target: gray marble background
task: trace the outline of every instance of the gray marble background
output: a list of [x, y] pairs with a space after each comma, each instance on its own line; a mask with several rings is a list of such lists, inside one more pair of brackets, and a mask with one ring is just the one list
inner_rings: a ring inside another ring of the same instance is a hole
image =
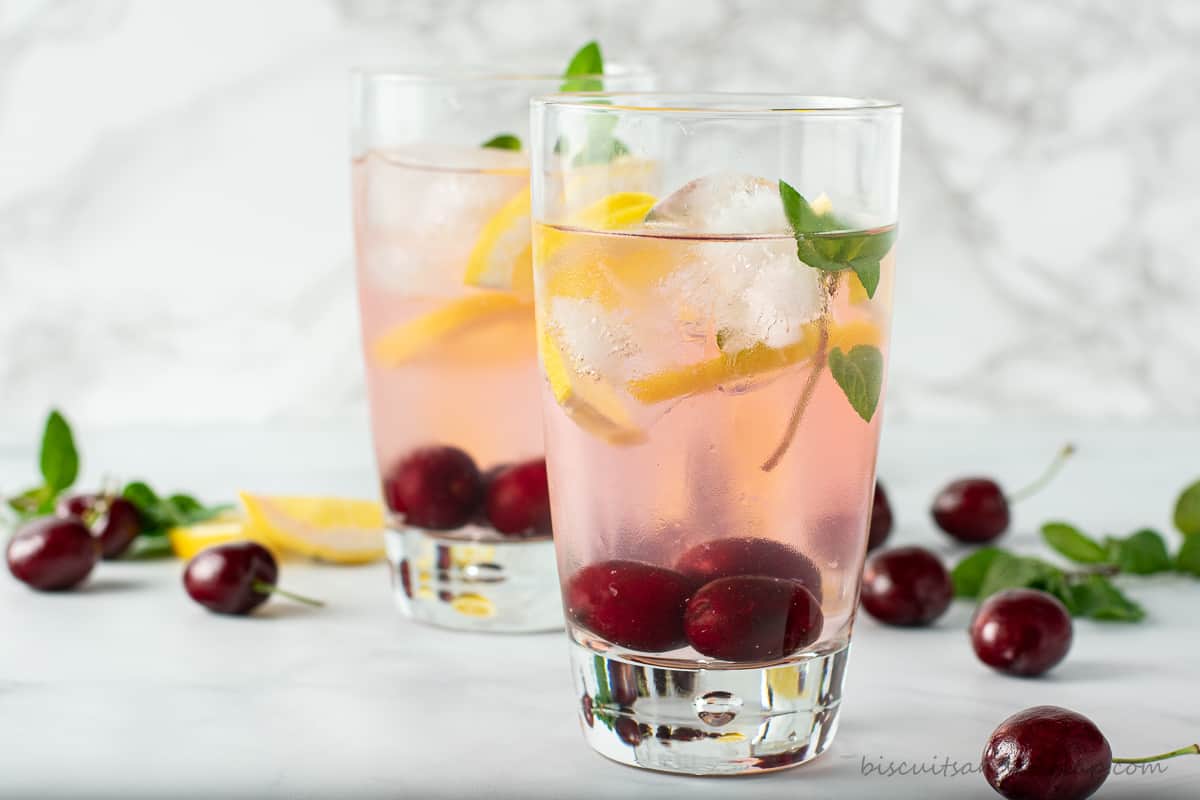
[[296, 422], [365, 417], [352, 278], [347, 175], [346, 70], [359, 62], [488, 62], [516, 56], [564, 59], [581, 41], [597, 36], [612, 58], [648, 62], [679, 86], [882, 95], [907, 104], [901, 263], [889, 416], [916, 420], [1072, 417], [1094, 419], [1200, 419], [1200, 271], [1192, 246], [1200, 226], [1200, 2], [896, 0], [621, 0], [585, 2], [506, 0], [181, 0], [110, 2], [0, 1], [0, 417], [7, 428], [31, 429], [52, 402], [90, 424]]

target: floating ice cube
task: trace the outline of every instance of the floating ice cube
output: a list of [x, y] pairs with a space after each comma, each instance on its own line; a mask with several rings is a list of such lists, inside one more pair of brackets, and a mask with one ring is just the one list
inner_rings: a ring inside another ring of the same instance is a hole
[[661, 225], [694, 233], [715, 234], [748, 234], [789, 233], [790, 229], [782, 204], [777, 181], [755, 176], [730, 173], [719, 173], [693, 180], [659, 202], [647, 215], [646, 222], [652, 225]]
[[663, 290], [678, 319], [695, 322], [718, 333], [722, 350], [732, 353], [760, 343], [773, 348], [783, 347], [803, 339], [806, 324], [820, 315], [821, 295], [817, 271], [801, 263], [796, 256], [794, 243], [788, 240], [711, 243], [696, 247], [697, 261], [673, 273], [663, 284]]
[[618, 316], [617, 312], [608, 310], [593, 300], [560, 297], [552, 300], [550, 310], [550, 323], [575, 371], [611, 383], [621, 382], [627, 373], [628, 360], [636, 355], [637, 349], [633, 342], [632, 327]]

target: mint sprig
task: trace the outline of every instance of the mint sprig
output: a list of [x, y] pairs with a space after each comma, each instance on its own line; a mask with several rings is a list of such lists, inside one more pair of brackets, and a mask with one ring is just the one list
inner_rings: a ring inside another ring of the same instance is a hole
[[142, 536], [149, 537], [163, 536], [173, 527], [195, 524], [212, 518], [231, 507], [227, 505], [206, 506], [191, 495], [178, 493], [162, 497], [143, 481], [136, 481], [127, 484], [120, 493], [137, 508], [143, 524]]
[[1200, 536], [1200, 481], [1196, 481], [1182, 491], [1176, 503], [1173, 516], [1174, 525], [1184, 536]]
[[520, 138], [514, 134], [508, 133], [503, 133], [495, 136], [481, 144], [482, 148], [498, 149], [514, 151], [519, 151], [523, 148]]
[[785, 213], [795, 236], [799, 260], [809, 266], [825, 272], [853, 271], [860, 280], [869, 298], [873, 298], [878, 286], [880, 274], [880, 262], [892, 247], [895, 234], [894, 229], [875, 231], [850, 231], [848, 226], [831, 214], [818, 214], [800, 193], [785, 181], [779, 180], [779, 190]]
[[598, 42], [593, 40], [582, 46], [571, 58], [563, 74], [564, 79], [560, 87], [561, 92], [578, 92], [601, 91], [603, 87], [604, 62], [602, 53]]
[[950, 572], [956, 596], [979, 601], [1005, 589], [1026, 588], [1044, 591], [1058, 598], [1073, 616], [1109, 621], [1137, 622], [1145, 617], [1144, 610], [1120, 591], [1104, 574], [1097, 572], [1070, 572], [1038, 558], [1018, 555], [995, 547], [984, 547], [963, 558]]
[[52, 512], [59, 496], [73, 485], [78, 476], [79, 468], [79, 455], [69, 423], [57, 409], [51, 410], [44, 425], [39, 454], [39, 469], [42, 479], [41, 485], [24, 490], [7, 499], [8, 506], [23, 520]]
[[1175, 567], [1163, 536], [1153, 529], [1141, 529], [1125, 537], [1107, 536], [1101, 541], [1091, 538], [1075, 527], [1065, 522], [1049, 522], [1042, 526], [1042, 535], [1047, 544], [1056, 551], [1073, 562], [1094, 565], [1104, 565], [1126, 574], [1148, 575], [1171, 571]]
[[852, 407], [864, 421], [870, 422], [876, 410], [882, 386], [883, 366], [883, 355], [877, 347], [866, 345], [856, 345], [847, 353], [836, 347], [829, 353], [829, 366], [831, 374], [847, 398]]

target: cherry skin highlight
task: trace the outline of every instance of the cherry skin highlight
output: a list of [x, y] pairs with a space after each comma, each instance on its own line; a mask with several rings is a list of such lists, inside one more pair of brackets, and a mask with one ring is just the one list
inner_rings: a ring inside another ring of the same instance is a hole
[[462, 527], [474, 518], [483, 501], [483, 486], [478, 468], [469, 455], [457, 448], [445, 446], [431, 446], [417, 449], [406, 456], [389, 471], [384, 481], [383, 494], [391, 511], [404, 515], [406, 524], [432, 530], [448, 530]]
[[1062, 661], [1069, 651], [1074, 633], [1069, 611], [1058, 599], [1044, 592], [1028, 589], [1012, 589], [992, 595], [978, 608], [971, 625], [970, 636], [975, 653], [982, 662], [1002, 672], [1019, 676], [1041, 675]]
[[645, 652], [664, 652], [683, 646], [686, 642], [683, 627], [683, 616], [692, 585], [686, 577], [675, 571], [639, 562], [620, 560], [611, 560], [582, 567], [568, 581], [565, 590], [565, 604], [568, 617], [577, 624], [615, 645]]
[[697, 586], [722, 578], [744, 575], [755, 575], [794, 580], [804, 585], [820, 601], [822, 594], [821, 572], [812, 560], [796, 549], [775, 540], [753, 537], [735, 537], [707, 541], [691, 547], [680, 556], [675, 565], [676, 570], [691, 578]]
[[1006, 719], [992, 734], [983, 753], [982, 768], [986, 780], [1001, 795], [1012, 800], [1082, 800], [1092, 795], [1104, 782], [1111, 770], [1112, 756], [1110, 745], [1099, 729], [1090, 719], [1073, 711], [1055, 706], [1037, 706], [1020, 712]]
[[684, 618], [684, 628], [688, 641], [698, 652], [711, 657], [734, 662], [760, 662], [778, 660], [817, 640], [821, 632], [823, 617], [819, 602], [807, 588], [797, 581], [760, 575], [721, 578], [704, 585], [689, 600]]
[[58, 591], [72, 588], [83, 582], [93, 569], [99, 557], [99, 543], [85, 524], [77, 517], [42, 517], [20, 527], [9, 541], [6, 553], [8, 566], [13, 576], [35, 589], [46, 591]]
[[861, 597], [863, 609], [883, 623], [900, 626], [920, 626], [932, 623], [947, 610], [953, 598], [953, 587], [949, 574], [936, 555], [921, 547], [902, 547], [878, 553], [869, 559], [864, 570]]

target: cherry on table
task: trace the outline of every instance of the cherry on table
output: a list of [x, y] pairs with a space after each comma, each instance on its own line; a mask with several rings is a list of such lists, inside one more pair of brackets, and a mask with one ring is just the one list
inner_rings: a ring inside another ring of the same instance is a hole
[[196, 555], [186, 566], [183, 578], [185, 589], [191, 598], [214, 613], [234, 615], [248, 614], [276, 593], [297, 601], [316, 606], [324, 605], [318, 601], [280, 589], [276, 585], [279, 567], [271, 552], [257, 542], [235, 542], [209, 548]]
[[107, 560], [118, 558], [126, 551], [141, 532], [142, 528], [141, 518], [136, 506], [124, 497], [102, 494], [77, 494], [62, 498], [55, 509], [58, 516], [74, 516], [83, 520], [100, 542], [101, 557]]
[[894, 524], [892, 510], [886, 493], [882, 484], [877, 481], [874, 490], [872, 512], [870, 522], [867, 549], [869, 551], [876, 549], [884, 543], [891, 533]]
[[675, 563], [675, 569], [692, 579], [696, 586], [721, 578], [743, 575], [756, 575], [795, 580], [805, 586], [819, 601], [822, 596], [822, 583], [820, 570], [810, 558], [794, 548], [775, 540], [756, 537], [733, 537], [716, 539], [698, 544], [685, 551]]
[[778, 660], [817, 640], [823, 626], [823, 616], [818, 599], [799, 581], [760, 575], [742, 575], [717, 579], [704, 585], [689, 599], [684, 617], [684, 629], [689, 643], [701, 654], [727, 661], [752, 662]]
[[1063, 660], [1072, 645], [1073, 627], [1069, 611], [1058, 599], [1045, 592], [1028, 589], [1010, 589], [991, 596], [978, 608], [971, 625], [970, 634], [974, 651], [982, 662], [1002, 672], [1020, 676], [1034, 676], [1042, 674]]
[[482, 482], [478, 468], [469, 455], [460, 449], [448, 446], [429, 446], [414, 450], [398, 462], [386, 475], [382, 492], [391, 511], [404, 515], [405, 522], [413, 526], [433, 530], [448, 530], [461, 527], [471, 521], [483, 502]]
[[921, 626], [933, 622], [947, 610], [953, 598], [953, 587], [949, 574], [938, 557], [928, 550], [918, 547], [903, 547], [884, 551], [873, 556], [867, 562], [864, 570], [861, 594], [861, 601], [865, 610], [882, 623], [900, 626]]
[[982, 757], [982, 771], [989, 784], [999, 793], [1010, 800], [1083, 800], [1093, 794], [1107, 779], [1113, 764], [1146, 764], [1184, 755], [1200, 755], [1200, 745], [1194, 744], [1168, 752], [1141, 758], [1114, 758], [1108, 741], [1096, 725], [1087, 717], [1065, 708], [1044, 705], [1029, 708], [1011, 716], [999, 725], [989, 738]]
[[1061, 449], [1042, 476], [1024, 488], [1007, 495], [996, 481], [985, 477], [972, 477], [956, 480], [947, 485], [935, 496], [931, 510], [934, 521], [943, 531], [959, 541], [974, 544], [990, 542], [1007, 531], [1011, 519], [1010, 506], [1039, 491], [1054, 477], [1068, 457], [1074, 453], [1073, 445], [1068, 444]]
[[99, 557], [99, 543], [85, 524], [78, 517], [45, 517], [34, 520], [20, 527], [9, 541], [6, 553], [8, 566], [13, 576], [32, 587], [44, 591], [55, 591], [73, 588], [85, 580], [93, 569]]
[[551, 519], [546, 464], [544, 459], [537, 459], [508, 467], [500, 471], [488, 482], [485, 504], [488, 521], [495, 530], [507, 536], [526, 534], [547, 535], [551, 534]]
[[692, 586], [691, 581], [678, 572], [646, 563], [622, 560], [610, 560], [583, 567], [571, 576], [565, 588], [565, 604], [568, 617], [582, 627], [616, 645], [646, 652], [664, 652], [683, 646], [686, 642], [683, 627], [683, 615]]

